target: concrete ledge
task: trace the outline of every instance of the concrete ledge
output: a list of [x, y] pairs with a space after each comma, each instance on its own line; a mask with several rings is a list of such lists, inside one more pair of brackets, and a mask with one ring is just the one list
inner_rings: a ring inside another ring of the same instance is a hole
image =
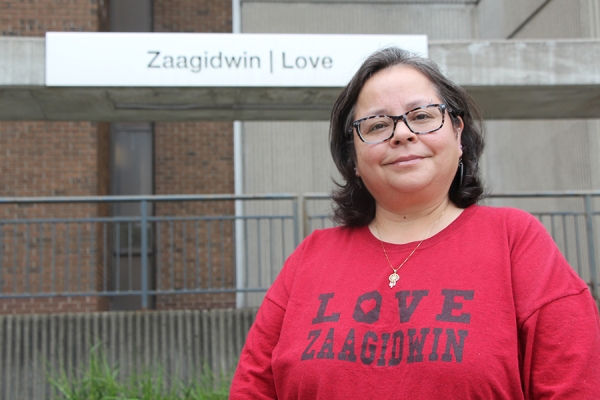
[[[243, 120], [327, 120], [333, 103], [341, 88], [126, 88], [61, 88], [45, 86], [45, 38], [0, 38], [0, 120], [144, 121]], [[430, 55], [450, 77], [469, 91], [481, 107], [486, 119], [529, 119], [600, 118], [600, 40], [563, 40], [559, 41], [436, 41], [430, 43]]]

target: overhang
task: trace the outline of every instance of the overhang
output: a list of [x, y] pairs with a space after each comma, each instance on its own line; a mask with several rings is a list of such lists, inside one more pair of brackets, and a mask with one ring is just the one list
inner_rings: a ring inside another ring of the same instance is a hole
[[[47, 87], [45, 80], [45, 38], [0, 38], [0, 120], [125, 121], [260, 120], [328, 120], [332, 103], [340, 91], [339, 87], [320, 88], [308, 87], [297, 88], [175, 87]], [[482, 109], [486, 119], [543, 119], [600, 118], [600, 40], [542, 40], [510, 41], [430, 41], [429, 54], [453, 80], [470, 92]]]

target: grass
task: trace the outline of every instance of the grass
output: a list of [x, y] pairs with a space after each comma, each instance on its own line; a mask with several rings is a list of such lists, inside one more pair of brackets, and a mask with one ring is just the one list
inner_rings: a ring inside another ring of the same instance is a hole
[[54, 398], [68, 400], [191, 400], [213, 400], [228, 399], [230, 377], [224, 376], [218, 382], [213, 373], [207, 367], [190, 382], [184, 382], [176, 378], [168, 380], [161, 366], [133, 375], [126, 379], [120, 376], [118, 365], [110, 364], [104, 352], [98, 344], [90, 350], [89, 363], [77, 373], [69, 374], [63, 367], [57, 372], [51, 373], [52, 377], [49, 381], [54, 391]]

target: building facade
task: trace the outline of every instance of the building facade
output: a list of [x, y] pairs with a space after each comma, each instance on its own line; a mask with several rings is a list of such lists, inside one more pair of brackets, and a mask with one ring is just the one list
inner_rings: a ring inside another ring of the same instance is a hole
[[[207, 194], [307, 192], [329, 192], [338, 176], [328, 153], [326, 120], [263, 120], [245, 121], [234, 125], [233, 121], [179, 120], [173, 123], [162, 118], [130, 122], [22, 120], [0, 120], [0, 197]], [[427, 34], [431, 44], [443, 48], [457, 43], [478, 44], [499, 41], [537, 41], [550, 44], [560, 40], [597, 41], [600, 35], [600, 0], [423, 0], [419, 1], [303, 0], [74, 0], [66, 3], [53, 0], [4, 0], [0, 6], [0, 35], [9, 39], [43, 36], [47, 31], [302, 33], [343, 34]], [[569, 118], [568, 105], [560, 118], [495, 118], [495, 109], [483, 109], [487, 131], [487, 145], [482, 166], [489, 191], [600, 190], [600, 126], [598, 118], [581, 118], [576, 109]], [[110, 263], [92, 262], [102, 251], [78, 255], [68, 249], [77, 247], [77, 237], [92, 242], [90, 248], [101, 248], [103, 234], [114, 242], [115, 231], [105, 233], [94, 228], [76, 236], [66, 227], [52, 234], [63, 243], [63, 253], [52, 254], [47, 242], [50, 228], [29, 232], [26, 225], [4, 229], [1, 263], [3, 292], [19, 293], [35, 286], [57, 292], [82, 283], [100, 289], [103, 283], [129, 288], [140, 279], [138, 270], [122, 272], [117, 261], [138, 256], [111, 251]], [[234, 225], [201, 227], [196, 241], [177, 233], [168, 240], [168, 228], [180, 232], [184, 225], [155, 225], [149, 286], [185, 289], [189, 279], [207, 280], [221, 270], [220, 284], [235, 289], [236, 270]], [[0, 313], [85, 312], [141, 308], [138, 301], [125, 298], [115, 299], [91, 295], [78, 297], [20, 298], [0, 299]], [[95, 218], [139, 215], [139, 208], [121, 204], [85, 204], [77, 205], [0, 205], [1, 219], [63, 217]], [[256, 305], [261, 296], [241, 300], [228, 292], [217, 296], [198, 294], [156, 296], [149, 307], [159, 309], [186, 309]], [[185, 203], [155, 203], [151, 211], [154, 216], [235, 215], [233, 202]], [[209, 257], [216, 270], [202, 274], [193, 268], [197, 248], [203, 248], [200, 264]], [[275, 203], [264, 202], [245, 206], [243, 213], [268, 213], [278, 209]], [[219, 236], [224, 247], [212, 249], [208, 244], [208, 233]], [[55, 269], [39, 268], [54, 256]], [[439, 52], [430, 56], [444, 67], [445, 63]], [[14, 237], [29, 237], [27, 248]], [[169, 263], [176, 267], [168, 271], [158, 268]], [[74, 275], [67, 266], [82, 265]], [[560, 199], [550, 206], [561, 207]], [[264, 268], [257, 263], [250, 268]]]

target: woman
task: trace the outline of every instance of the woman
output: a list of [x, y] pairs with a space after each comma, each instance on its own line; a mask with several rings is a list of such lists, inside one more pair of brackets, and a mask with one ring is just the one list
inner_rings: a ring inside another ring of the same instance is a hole
[[231, 399], [439, 399], [600, 398], [600, 327], [598, 311], [585, 283], [572, 271], [541, 224], [523, 211], [476, 206], [483, 192], [477, 164], [483, 149], [481, 117], [467, 93], [443, 76], [433, 62], [392, 47], [370, 55], [340, 95], [332, 110], [330, 137], [332, 155], [345, 182], [334, 194], [336, 220], [342, 226], [314, 232], [296, 249], [269, 290], [250, 331], [231, 388]]

